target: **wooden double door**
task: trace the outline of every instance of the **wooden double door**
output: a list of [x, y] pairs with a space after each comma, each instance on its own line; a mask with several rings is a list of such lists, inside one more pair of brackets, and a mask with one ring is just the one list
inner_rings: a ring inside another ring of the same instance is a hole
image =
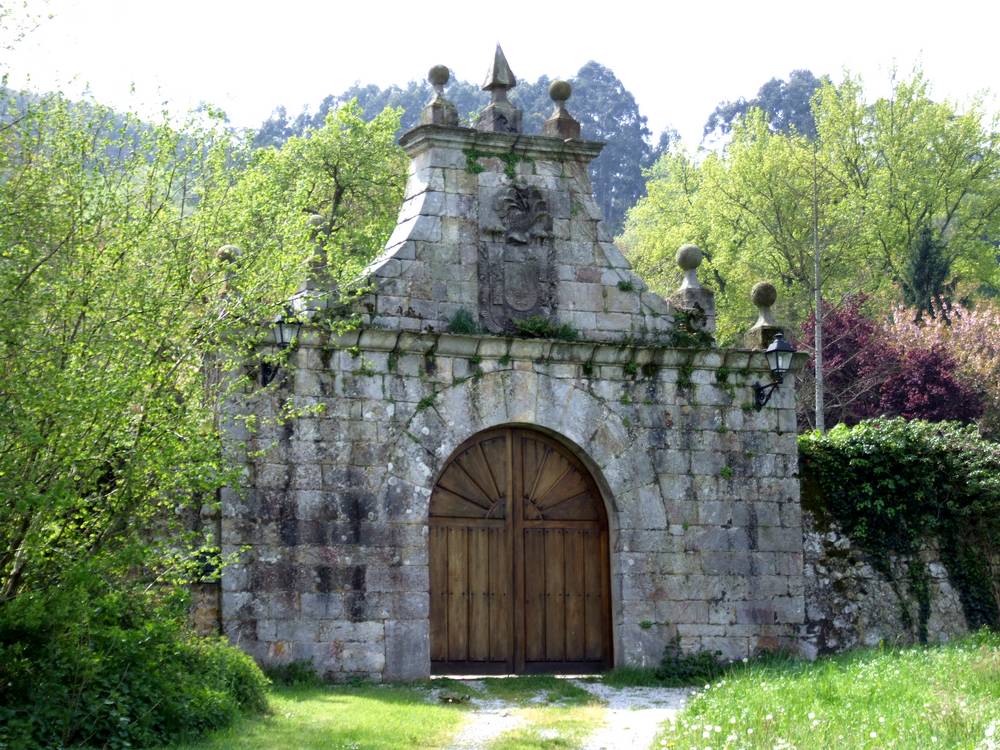
[[520, 428], [501, 428], [478, 434], [455, 452], [435, 485], [430, 503], [429, 532], [430, 598], [430, 641], [432, 670], [438, 673], [592, 671], [611, 666], [608, 524], [603, 502], [590, 473], [565, 447], [542, 433]]

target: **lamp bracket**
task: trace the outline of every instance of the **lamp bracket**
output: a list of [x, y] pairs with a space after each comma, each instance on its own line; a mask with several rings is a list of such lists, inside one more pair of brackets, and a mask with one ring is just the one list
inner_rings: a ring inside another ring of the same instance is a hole
[[759, 382], [752, 385], [754, 396], [754, 406], [756, 411], [761, 411], [768, 402], [775, 389], [782, 383], [781, 379], [777, 379], [773, 382], [763, 386]]

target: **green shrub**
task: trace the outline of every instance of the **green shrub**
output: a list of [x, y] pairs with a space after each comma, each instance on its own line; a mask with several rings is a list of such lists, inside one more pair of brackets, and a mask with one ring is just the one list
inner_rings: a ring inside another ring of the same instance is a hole
[[722, 659], [720, 652], [701, 651], [689, 654], [681, 652], [678, 644], [674, 643], [666, 647], [662, 658], [654, 673], [657, 680], [662, 684], [668, 686], [684, 686], [700, 684], [713, 681], [721, 675], [729, 668], [729, 664]]
[[286, 686], [311, 687], [320, 685], [322, 681], [310, 660], [297, 660], [285, 664], [269, 666], [265, 671], [267, 675], [274, 683]]
[[523, 319], [516, 319], [512, 321], [519, 335], [528, 338], [546, 338], [572, 341], [577, 339], [578, 333], [572, 326], [555, 322], [543, 316], [533, 316]]
[[883, 418], [862, 422], [850, 428], [840, 424], [824, 435], [816, 432], [799, 436], [803, 480], [803, 506], [819, 513], [826, 513], [883, 564], [889, 551], [911, 556], [925, 540], [937, 538], [943, 559], [958, 589], [970, 628], [1000, 625], [1000, 613], [991, 589], [984, 552], [1000, 538], [1000, 444], [983, 439], [974, 427], [957, 423]]
[[241, 712], [265, 712], [267, 679], [249, 657], [218, 638], [199, 638], [186, 625], [186, 597], [175, 592], [94, 590], [93, 586], [78, 585], [41, 595], [25, 594], [0, 606], [0, 748], [74, 747], [128, 748], [160, 745], [229, 725]]
[[453, 315], [448, 324], [448, 333], [471, 335], [480, 333], [480, 329], [478, 325], [470, 312], [464, 308], [461, 308]]

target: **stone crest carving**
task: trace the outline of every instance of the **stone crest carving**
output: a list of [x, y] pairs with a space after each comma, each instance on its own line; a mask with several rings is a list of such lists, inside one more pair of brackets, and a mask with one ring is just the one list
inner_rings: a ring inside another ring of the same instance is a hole
[[529, 244], [532, 239], [549, 237], [552, 230], [552, 220], [546, 201], [537, 187], [525, 187], [509, 186], [497, 195], [495, 208], [506, 229], [505, 238], [507, 242], [517, 244]]
[[539, 188], [510, 185], [502, 188], [491, 198], [491, 218], [482, 229], [478, 263], [481, 325], [492, 333], [512, 332], [516, 329], [512, 321], [539, 315], [551, 315], [554, 305], [552, 219], [545, 196]]

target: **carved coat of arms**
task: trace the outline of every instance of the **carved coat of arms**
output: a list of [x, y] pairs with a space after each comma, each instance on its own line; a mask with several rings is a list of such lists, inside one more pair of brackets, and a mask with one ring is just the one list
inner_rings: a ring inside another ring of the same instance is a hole
[[535, 187], [506, 186], [493, 196], [491, 208], [495, 219], [482, 235], [479, 251], [480, 314], [482, 326], [494, 333], [513, 331], [513, 320], [550, 313], [553, 305], [552, 251], [552, 220], [543, 192]]

